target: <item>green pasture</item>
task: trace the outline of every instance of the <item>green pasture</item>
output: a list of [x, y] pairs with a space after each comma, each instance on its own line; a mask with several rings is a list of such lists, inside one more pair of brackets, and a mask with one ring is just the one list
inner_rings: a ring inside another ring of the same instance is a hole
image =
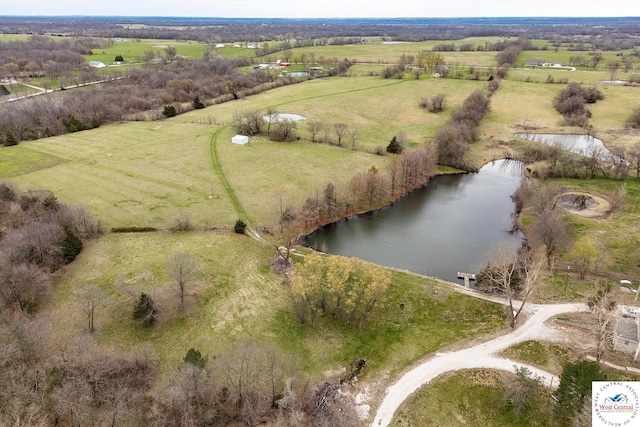
[[17, 152], [37, 152], [44, 158], [51, 157], [64, 160], [53, 165], [44, 164], [42, 169], [11, 178], [21, 187], [36, 187], [50, 190], [63, 202], [84, 204], [109, 227], [138, 226], [168, 227], [172, 225], [172, 218], [182, 212], [189, 212], [195, 224], [202, 226], [206, 224], [232, 224], [237, 219], [226, 193], [212, 172], [210, 145], [213, 130], [210, 126], [177, 124], [161, 122], [134, 122], [107, 126], [92, 130], [20, 144], [15, 148]]
[[[422, 78], [418, 80], [409, 78], [400, 80], [375, 77], [340, 77], [328, 79], [318, 79], [269, 91], [240, 100], [213, 106], [178, 116], [177, 121], [202, 121], [211, 118], [226, 124], [232, 125], [234, 112], [251, 109], [262, 111], [272, 107], [283, 113], [294, 113], [304, 115], [308, 120], [298, 122], [298, 134], [304, 139], [310, 138], [306, 128], [309, 120], [318, 120], [330, 124], [345, 122], [360, 135], [355, 146], [357, 150], [371, 151], [378, 146], [386, 147], [392, 137], [400, 131], [406, 132], [409, 144], [418, 145], [431, 139], [452, 113], [472, 91], [486, 87], [486, 82], [463, 80]], [[445, 112], [438, 114], [430, 113], [417, 106], [421, 98], [435, 95], [441, 93], [446, 95], [448, 107]], [[338, 142], [332, 130], [329, 140]], [[348, 137], [342, 146], [350, 148]]]
[[0, 151], [0, 179], [9, 179], [13, 180], [20, 175], [31, 173], [55, 166], [65, 162], [64, 158], [49, 154], [29, 147], [26, 144], [16, 145], [17, 146], [3, 147]]
[[0, 33], [0, 42], [21, 41], [25, 41], [29, 39], [32, 35], [28, 34], [12, 34]]
[[[63, 342], [86, 333], [85, 314], [77, 308], [76, 290], [82, 283], [96, 283], [108, 296], [107, 303], [96, 310], [96, 338], [101, 342], [125, 351], [140, 346], [150, 346], [163, 372], [174, 371], [180, 364], [188, 349], [194, 347], [212, 358], [248, 339], [274, 342], [282, 349], [300, 358], [304, 371], [316, 376], [331, 367], [345, 365], [358, 358], [365, 357], [373, 375], [384, 370], [394, 374], [428, 354], [451, 343], [492, 333], [507, 326], [503, 306], [479, 300], [454, 292], [447, 284], [407, 273], [395, 272], [388, 296], [374, 312], [363, 329], [336, 323], [331, 318], [321, 318], [316, 329], [298, 323], [290, 311], [280, 278], [267, 267], [274, 255], [273, 248], [242, 235], [228, 232], [108, 234], [89, 244], [77, 260], [66, 268], [45, 311], [59, 340]], [[187, 310], [180, 311], [177, 289], [165, 272], [165, 260], [176, 253], [194, 254], [200, 262], [201, 273], [194, 285], [187, 287]], [[159, 305], [161, 319], [158, 325], [147, 329], [131, 319], [132, 306], [140, 292], [150, 293]]]
[[[345, 58], [357, 63], [378, 64], [397, 64], [402, 54], [416, 56], [427, 47], [420, 43], [407, 43], [405, 44], [383, 45], [368, 45], [370, 44], [335, 46], [317, 46], [292, 49], [294, 63], [304, 52], [308, 59], [310, 54], [315, 54], [316, 62], [323, 62], [321, 56], [325, 59], [334, 58], [341, 59]], [[465, 52], [439, 52], [444, 58], [447, 66], [495, 66], [495, 51]], [[283, 52], [276, 52], [268, 57], [284, 60]], [[431, 50], [430, 46], [427, 50]]]
[[114, 62], [117, 55], [122, 55], [125, 62], [139, 62], [143, 58], [146, 51], [154, 51], [158, 57], [164, 56], [168, 46], [172, 46], [176, 48], [176, 54], [197, 59], [202, 58], [207, 49], [207, 45], [193, 41], [162, 40], [156, 39], [123, 39], [120, 41], [114, 41], [109, 47], [94, 49], [92, 55], [86, 55], [87, 61], [100, 61], [108, 65], [112, 62]]
[[[10, 178], [22, 187], [35, 187], [51, 190], [61, 201], [84, 204], [110, 227], [141, 226], [168, 227], [173, 224], [173, 218], [180, 213], [188, 213], [196, 226], [231, 226], [241, 215], [234, 203], [236, 199], [254, 226], [276, 221], [279, 214], [279, 194], [287, 195], [282, 199], [298, 208], [307, 197], [332, 182], [339, 186], [346, 185], [354, 173], [367, 171], [372, 165], [383, 170], [390, 159], [359, 151], [308, 142], [274, 143], [264, 138], [256, 138], [247, 146], [232, 145], [230, 141], [234, 133], [232, 128], [165, 120], [161, 122], [135, 122], [116, 124], [78, 133], [21, 144], [8, 150], [7, 168], [3, 168], [4, 178]], [[231, 184], [235, 199], [231, 197], [217, 170], [223, 171], [223, 178]]]
[[[342, 77], [314, 80], [287, 86], [242, 99], [183, 114], [170, 120], [116, 124], [89, 131], [21, 144], [11, 150], [27, 159], [11, 164], [9, 158], [4, 159], [3, 178], [15, 178], [20, 186], [36, 186], [53, 191], [63, 201], [85, 204], [110, 226], [144, 226], [167, 227], [178, 213], [188, 212], [197, 226], [231, 224], [245, 212], [251, 224], [260, 225], [278, 220], [280, 200], [295, 207], [331, 182], [344, 191], [353, 174], [373, 167], [385, 169], [391, 157], [371, 155], [377, 147], [385, 147], [394, 135], [405, 131], [408, 146], [417, 146], [432, 139], [451, 114], [473, 90], [486, 88], [486, 81], [423, 78], [383, 79], [379, 77]], [[560, 124], [561, 117], [553, 108], [552, 101], [564, 84], [528, 83], [506, 79], [491, 99], [491, 111], [480, 126], [481, 137], [469, 153], [469, 159], [480, 164], [502, 154], [500, 146], [515, 139], [514, 134], [528, 129], [535, 132], [567, 132]], [[284, 113], [298, 113], [308, 118], [299, 122], [297, 132], [301, 139], [291, 143], [274, 143], [263, 137], [254, 137], [248, 146], [232, 146], [234, 112], [249, 109], [264, 111], [270, 106]], [[593, 111], [592, 121], [596, 134], [608, 144], [630, 144], [634, 136], [614, 131], [622, 128], [635, 99], [635, 88], [601, 84], [606, 99], [588, 107]], [[310, 120], [319, 120], [330, 125], [329, 141], [338, 142], [331, 126], [342, 121], [359, 134], [353, 151], [349, 137], [342, 140], [342, 147], [311, 142], [307, 127]], [[448, 107], [444, 113], [434, 114], [418, 107], [419, 99], [439, 94], [445, 94]], [[220, 172], [234, 191], [232, 197], [221, 180]]]

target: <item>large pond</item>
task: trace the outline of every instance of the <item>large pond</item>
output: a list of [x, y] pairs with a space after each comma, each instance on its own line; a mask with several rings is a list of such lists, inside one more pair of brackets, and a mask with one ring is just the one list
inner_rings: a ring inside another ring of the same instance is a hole
[[459, 175], [447, 175], [435, 177], [428, 185], [403, 197], [387, 208], [353, 217], [322, 228], [305, 238], [307, 245], [327, 253], [360, 258], [377, 264], [394, 267], [455, 282], [462, 282], [457, 277], [457, 272], [477, 273], [486, 260], [488, 253], [503, 242], [520, 243], [521, 234], [510, 232], [514, 205], [510, 197], [519, 186], [522, 175], [522, 163], [500, 160], [485, 165], [478, 173]]

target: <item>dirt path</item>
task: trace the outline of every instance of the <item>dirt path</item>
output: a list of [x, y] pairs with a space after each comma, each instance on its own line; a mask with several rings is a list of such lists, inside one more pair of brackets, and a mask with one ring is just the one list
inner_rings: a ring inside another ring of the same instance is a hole
[[536, 305], [530, 304], [523, 310], [529, 317], [526, 323], [509, 333], [489, 341], [461, 350], [435, 354], [401, 377], [396, 383], [389, 387], [373, 421], [370, 427], [378, 427], [387, 426], [391, 421], [396, 410], [412, 393], [438, 376], [446, 372], [462, 369], [479, 368], [488, 368], [513, 371], [514, 365], [525, 366], [537, 375], [542, 377], [545, 385], [558, 384], [558, 378], [551, 374], [542, 370], [504, 358], [493, 356], [493, 354], [503, 350], [517, 343], [528, 340], [555, 340], [559, 338], [558, 333], [554, 328], [545, 325], [545, 321], [554, 316], [568, 312], [587, 311], [587, 304], [562, 304]]

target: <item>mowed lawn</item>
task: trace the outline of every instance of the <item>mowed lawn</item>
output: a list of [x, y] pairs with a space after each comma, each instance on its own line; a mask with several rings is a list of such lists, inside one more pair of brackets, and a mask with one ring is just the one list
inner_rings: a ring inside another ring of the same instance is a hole
[[[162, 372], [173, 371], [181, 365], [184, 355], [192, 347], [213, 358], [247, 340], [268, 341], [300, 359], [303, 370], [315, 376], [361, 357], [366, 358], [373, 374], [383, 371], [396, 373], [433, 351], [458, 341], [491, 333], [506, 327], [506, 315], [502, 306], [453, 292], [448, 284], [407, 273], [395, 272], [387, 298], [379, 304], [362, 330], [335, 322], [328, 316], [321, 319], [316, 329], [298, 323], [289, 308], [281, 277], [272, 272], [268, 267], [275, 250], [248, 237], [229, 232], [108, 234], [87, 245], [78, 259], [67, 267], [44, 311], [51, 320], [58, 342], [66, 342], [86, 333], [86, 316], [79, 308], [76, 289], [86, 282], [98, 285], [109, 298], [96, 311], [96, 340], [125, 351], [146, 346], [157, 359]], [[200, 261], [200, 273], [196, 281], [187, 287], [186, 310], [180, 311], [177, 287], [166, 273], [165, 262], [175, 253], [193, 254]], [[146, 328], [132, 320], [131, 313], [141, 291], [150, 294], [159, 306], [161, 320], [157, 326]]]
[[42, 169], [25, 173], [18, 171], [11, 179], [23, 189], [34, 188], [50, 190], [62, 201], [86, 206], [109, 227], [146, 226], [171, 227], [173, 218], [181, 212], [188, 212], [196, 225], [213, 224], [231, 224], [236, 218], [228, 196], [212, 171], [210, 142], [213, 131], [212, 126], [158, 122], [134, 122], [107, 126], [92, 130], [30, 142], [24, 142], [12, 149], [18, 152], [30, 153], [37, 152], [46, 160], [50, 158], [64, 159], [57, 164], [41, 163]]

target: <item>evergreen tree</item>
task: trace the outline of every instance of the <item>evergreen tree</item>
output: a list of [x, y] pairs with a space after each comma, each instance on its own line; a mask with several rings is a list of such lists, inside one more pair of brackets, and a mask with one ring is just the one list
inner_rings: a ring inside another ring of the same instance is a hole
[[563, 368], [558, 388], [554, 394], [557, 403], [554, 411], [558, 419], [567, 422], [576, 417], [582, 409], [585, 399], [589, 399], [591, 393], [592, 381], [599, 380], [607, 380], [606, 374], [601, 371], [600, 366], [597, 362], [584, 361], [580, 361], [576, 363], [566, 363]]
[[208, 357], [206, 356], [203, 357], [200, 351], [191, 347], [186, 354], [183, 360], [185, 364], [189, 363], [203, 370], [207, 362]]
[[387, 152], [393, 154], [399, 154], [401, 153], [403, 148], [401, 143], [397, 140], [396, 136], [394, 136], [388, 145], [386, 149]]
[[177, 112], [174, 106], [172, 105], [165, 105], [162, 114], [166, 117], [173, 117], [177, 115]]
[[134, 308], [132, 316], [134, 320], [137, 320], [141, 322], [145, 325], [152, 325], [156, 320], [158, 313], [158, 311], [152, 298], [152, 297], [145, 293], [141, 293], [140, 297]]
[[246, 233], [245, 232], [246, 227], [246, 223], [240, 219], [238, 219], [234, 226], [234, 229], [235, 233], [242, 234]]
[[68, 225], [64, 225], [63, 230], [65, 234], [63, 239], [61, 243], [62, 251], [62, 258], [65, 265], [71, 263], [77, 256], [82, 250], [83, 246], [82, 242]]
[[199, 97], [195, 97], [193, 101], [193, 107], [196, 109], [201, 109], [205, 108], [205, 104], [200, 101]]

